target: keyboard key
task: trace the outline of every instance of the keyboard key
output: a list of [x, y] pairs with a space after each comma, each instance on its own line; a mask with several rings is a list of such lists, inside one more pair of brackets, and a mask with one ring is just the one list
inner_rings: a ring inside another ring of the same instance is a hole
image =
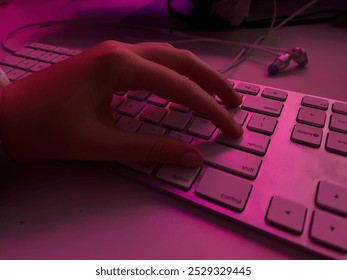
[[217, 144], [203, 141], [204, 142], [193, 142], [203, 155], [205, 163], [225, 170], [242, 176], [251, 179], [255, 179], [257, 175], [261, 165], [262, 161], [260, 157], [241, 151]]
[[251, 118], [247, 126], [247, 128], [251, 130], [269, 135], [272, 135], [274, 131], [277, 124], [277, 119], [273, 117], [269, 116], [262, 115], [260, 114], [254, 113]]
[[168, 133], [168, 136], [181, 140], [188, 143], [191, 143], [193, 139], [194, 138], [190, 135], [176, 131], [172, 130]]
[[286, 230], [295, 234], [300, 234], [302, 233], [307, 211], [305, 206], [290, 200], [277, 196], [273, 196], [270, 203], [266, 216], [266, 221], [271, 224]]
[[219, 143], [232, 147], [244, 150], [248, 152], [254, 153], [260, 155], [265, 155], [267, 149], [270, 141], [270, 138], [267, 136], [249, 131], [245, 131], [243, 135], [241, 137], [237, 139], [229, 137], [222, 133], [219, 133], [219, 134], [215, 139], [216, 142]]
[[6, 74], [15, 68], [8, 66], [0, 64], [0, 67], [4, 72]]
[[243, 180], [225, 172], [217, 170], [213, 168], [207, 168], [199, 184], [196, 189], [197, 194], [213, 201], [217, 203], [228, 207], [240, 212], [244, 210], [248, 199], [252, 189], [252, 183], [245, 180]]
[[24, 48], [16, 52], [15, 53], [16, 56], [24, 56], [24, 57], [29, 53], [33, 51], [35, 51], [31, 48]]
[[329, 103], [327, 100], [320, 98], [309, 96], [305, 96], [302, 100], [302, 105], [319, 109], [323, 110], [327, 110], [328, 109]]
[[158, 106], [165, 107], [169, 102], [169, 101], [154, 94], [151, 94], [149, 98], [148, 99], [148, 103], [150, 103]]
[[116, 121], [116, 126], [120, 129], [129, 132], [136, 132], [139, 128], [141, 126], [141, 122], [133, 118], [128, 117], [124, 116], [120, 116], [117, 122]]
[[151, 105], [147, 105], [140, 115], [140, 117], [139, 117], [141, 120], [157, 124], [162, 120], [167, 113], [167, 110], [164, 108]]
[[127, 99], [118, 107], [117, 112], [121, 114], [127, 115], [131, 117], [135, 117], [145, 106], [145, 104], [144, 103], [129, 99]]
[[40, 59], [38, 60], [46, 62], [51, 62], [51, 61], [59, 56], [58, 54], [52, 52], [48, 52], [46, 53], [38, 58]]
[[347, 116], [335, 113], [336, 114], [331, 115], [330, 123], [329, 128], [332, 130], [340, 132], [345, 133], [347, 134]]
[[189, 190], [194, 182], [200, 171], [201, 167], [193, 168], [186, 167], [174, 165], [162, 165], [156, 175], [156, 179], [157, 178], [185, 190]]
[[13, 69], [13, 70], [6, 74], [9, 80], [11, 81], [15, 81], [20, 78], [20, 77], [26, 73], [26, 71], [19, 69]]
[[81, 53], [83, 51], [72, 49], [70, 49], [66, 54], [66, 55], [73, 56]]
[[347, 112], [347, 103], [337, 102], [335, 102], [332, 107], [332, 111], [336, 113], [345, 114], [346, 116]]
[[316, 199], [316, 205], [320, 207], [339, 214], [343, 215], [347, 217], [347, 186], [343, 186], [337, 185], [324, 181], [320, 181], [317, 188]]
[[56, 47], [56, 46], [48, 44], [43, 44], [40, 48], [41, 50], [48, 51], [52, 51], [57, 48]]
[[151, 175], [157, 166], [159, 164], [154, 163], [150, 163], [134, 162], [119, 162], [123, 165], [130, 168], [147, 175]]
[[3, 64], [8, 65], [6, 66], [16, 67], [17, 65], [25, 60], [25, 58], [17, 56], [7, 56], [4, 58], [0, 59], [0, 63]]
[[146, 90], [138, 90], [134, 91], [130, 91], [127, 93], [127, 97], [140, 101], [144, 101], [150, 94], [151, 93]]
[[123, 104], [124, 99], [120, 96], [114, 94], [112, 97], [111, 106], [112, 110], [115, 110], [122, 102]]
[[44, 45], [42, 43], [34, 42], [30, 44], [29, 45], [30, 48], [38, 49], [42, 47]]
[[316, 210], [313, 215], [311, 225], [310, 231], [310, 235], [311, 239], [322, 244], [336, 249], [347, 253], [347, 219], [339, 216], [322, 211]]
[[177, 103], [171, 102], [169, 108], [172, 110], [178, 111], [186, 113], [190, 112], [190, 108], [183, 105]]
[[30, 71], [37, 72], [42, 70], [50, 66], [51, 64], [43, 62], [40, 62], [34, 65], [34, 66], [30, 68]]
[[16, 66], [19, 68], [24, 70], [28, 70], [36, 64], [39, 63], [35, 60], [29, 59], [27, 59], [25, 60]]
[[237, 108], [225, 107], [226, 110], [230, 112], [236, 122], [241, 126], [242, 126], [247, 118], [248, 114], [248, 112], [238, 107]]
[[325, 111], [320, 110], [312, 108], [306, 107], [301, 107], [298, 114], [297, 119], [297, 121], [303, 123], [319, 127], [324, 127], [325, 123], [326, 115]]
[[41, 56], [45, 54], [46, 54], [46, 52], [38, 49], [36, 50], [35, 50], [27, 54], [27, 58], [36, 59], [37, 59]]
[[298, 143], [317, 148], [320, 147], [322, 137], [323, 133], [322, 129], [302, 124], [296, 124], [293, 129], [292, 133], [291, 138], [292, 141]]
[[70, 49], [63, 47], [57, 47], [53, 49], [54, 52], [59, 54], [63, 54], [63, 55], [67, 53]]
[[336, 132], [331, 132], [327, 134], [326, 149], [327, 150], [331, 152], [336, 153], [347, 156], [347, 135], [345, 134], [340, 133]]
[[192, 122], [187, 130], [188, 133], [205, 139], [210, 139], [216, 129], [216, 126], [210, 121], [206, 119], [200, 118], [195, 118]]
[[287, 92], [280, 90], [269, 88], [265, 88], [262, 93], [261, 96], [267, 98], [273, 99], [281, 101], [285, 101], [286, 100], [288, 95]]
[[244, 101], [242, 105], [242, 108], [248, 110], [268, 115], [277, 117], [280, 116], [283, 107], [283, 103], [279, 101], [270, 99], [253, 96], [247, 96]]
[[160, 126], [155, 125], [147, 123], [143, 123], [139, 131], [139, 132], [144, 133], [151, 134], [164, 135], [166, 133], [166, 129]]
[[192, 117], [188, 114], [183, 113], [174, 111], [171, 111], [165, 116], [162, 122], [162, 125], [166, 127], [178, 130], [182, 130], [186, 127], [189, 122], [191, 118]]
[[69, 56], [65, 55], [59, 55], [50, 62], [52, 63], [58, 63], [65, 60], [69, 58]]
[[259, 86], [243, 83], [239, 82], [241, 83], [238, 83], [235, 89], [239, 92], [248, 94], [252, 95], [256, 95], [258, 94], [260, 90]]
[[118, 121], [121, 116], [118, 112], [114, 111], [112, 113], [113, 117], [113, 121], [116, 122]]

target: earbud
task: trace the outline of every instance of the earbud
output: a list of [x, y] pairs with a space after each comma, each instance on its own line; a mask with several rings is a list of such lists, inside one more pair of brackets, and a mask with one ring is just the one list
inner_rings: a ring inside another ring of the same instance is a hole
[[291, 58], [300, 66], [298, 67], [303, 67], [307, 65], [308, 63], [308, 59], [307, 54], [305, 50], [305, 49], [297, 47], [293, 47], [291, 51]]
[[297, 47], [294, 47], [288, 52], [284, 54], [277, 56], [275, 60], [268, 68], [268, 73], [271, 75], [276, 75], [281, 71], [286, 68], [289, 64], [291, 59], [292, 59], [297, 63], [299, 67], [305, 67], [308, 63], [308, 58], [305, 49]]
[[284, 53], [286, 54], [279, 55], [275, 60], [268, 68], [268, 73], [271, 75], [275, 75], [279, 73], [280, 71], [284, 69], [288, 66], [291, 59], [291, 54], [289, 53]]

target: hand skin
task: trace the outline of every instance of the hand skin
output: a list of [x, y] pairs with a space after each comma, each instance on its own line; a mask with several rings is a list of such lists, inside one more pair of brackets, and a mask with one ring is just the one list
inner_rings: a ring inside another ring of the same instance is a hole
[[205, 63], [188, 51], [177, 49], [166, 43], [144, 43], [132, 45], [114, 41], [106, 41], [82, 53], [0, 89], [1, 99], [1, 116], [0, 120], [1, 138], [9, 154], [17, 160], [49, 159], [64, 160], [87, 160], [157, 162], [177, 164], [194, 167], [202, 164], [203, 158], [200, 151], [192, 145], [171, 137], [127, 132], [118, 129], [112, 119], [111, 99], [114, 91], [122, 91], [146, 89], [164, 98], [189, 107], [207, 117], [226, 134], [236, 138], [242, 135], [242, 129], [233, 119], [230, 114], [210, 96], [216, 93], [226, 105], [237, 106], [241, 103], [241, 99], [227, 80]]

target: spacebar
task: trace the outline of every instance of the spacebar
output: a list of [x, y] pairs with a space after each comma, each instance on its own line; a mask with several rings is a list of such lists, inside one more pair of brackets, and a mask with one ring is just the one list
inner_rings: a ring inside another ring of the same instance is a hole
[[235, 173], [242, 176], [246, 178], [255, 179], [257, 175], [261, 165], [262, 161], [260, 157], [241, 151], [225, 146], [210, 142], [200, 142], [198, 143], [194, 143], [197, 148], [202, 152], [204, 159], [205, 163], [225, 170], [231, 172]]

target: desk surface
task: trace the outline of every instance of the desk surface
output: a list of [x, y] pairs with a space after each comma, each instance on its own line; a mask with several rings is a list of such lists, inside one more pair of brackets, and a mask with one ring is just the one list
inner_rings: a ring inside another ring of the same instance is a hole
[[[318, 257], [243, 227], [173, 198], [136, 184], [118, 176], [113, 166], [97, 163], [40, 162], [18, 165], [2, 180], [0, 194], [0, 259], [7, 259], [272, 259], [305, 259]], [[309, 52], [310, 62], [308, 68], [300, 71], [292, 69], [275, 78], [266, 75], [266, 68], [273, 58], [266, 54], [254, 52], [247, 61], [230, 72], [230, 77], [238, 79], [301, 92], [347, 101], [346, 90], [346, 73], [347, 57], [344, 52], [347, 48], [347, 29], [337, 29], [327, 25], [284, 28], [267, 40], [267, 44], [280, 47], [303, 46]], [[0, 31], [0, 39], [15, 27], [35, 21], [53, 19], [68, 19], [79, 14], [88, 14], [93, 7], [93, 1], [57, 1], [49, 4], [41, 1], [33, 1], [30, 6], [24, 1], [17, 0], [0, 9], [0, 17], [6, 24]], [[32, 41], [38, 41], [78, 48], [84, 48], [104, 39], [118, 39], [112, 27], [102, 27], [102, 33], [96, 24], [92, 30], [80, 30], [80, 37], [73, 36], [74, 32], [72, 26], [61, 26], [57, 29], [43, 30], [31, 30], [19, 33], [10, 41], [11, 46], [19, 48]], [[201, 44], [177, 46], [191, 49], [216, 68], [224, 67], [238, 50], [214, 45], [207, 50]], [[262, 33], [262, 30], [235, 30], [221, 35], [237, 40], [250, 42]], [[123, 16], [133, 12], [137, 7], [129, 5], [118, 14]], [[98, 10], [99, 14], [106, 13], [107, 8]], [[151, 1], [142, 1], [145, 5]], [[1, 50], [1, 56], [6, 54]]]

